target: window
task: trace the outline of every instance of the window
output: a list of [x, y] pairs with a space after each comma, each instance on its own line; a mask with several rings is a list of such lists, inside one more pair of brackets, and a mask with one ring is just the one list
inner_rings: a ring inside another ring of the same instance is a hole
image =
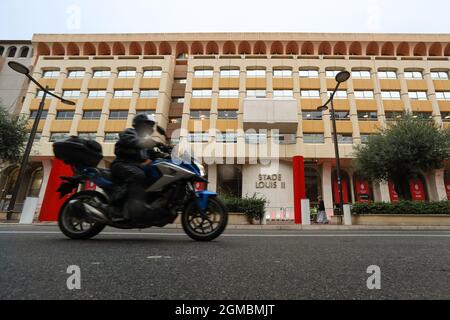
[[220, 76], [223, 77], [239, 77], [240, 75], [240, 69], [223, 69], [222, 71], [221, 69]]
[[217, 165], [217, 190], [220, 195], [225, 196], [230, 196], [240, 198], [242, 195], [242, 165]]
[[239, 96], [239, 90], [237, 89], [231, 89], [229, 90], [220, 90], [219, 93], [219, 97], [222, 98], [238, 98]]
[[379, 79], [397, 79], [397, 75], [395, 71], [379, 71], [378, 74]]
[[114, 94], [114, 98], [119, 98], [117, 99], [126, 98], [132, 98], [133, 92], [132, 90], [115, 90]]
[[[35, 119], [37, 116], [38, 110], [33, 110], [30, 115], [30, 119]], [[41, 119], [46, 119], [47, 115], [48, 115], [48, 111], [47, 110], [43, 110], [41, 116], [40, 120]]]
[[155, 116], [155, 112], [157, 111], [153, 110], [137, 110], [137, 114], [146, 114], [151, 116]]
[[57, 120], [72, 120], [74, 116], [74, 111], [58, 111], [56, 117]]
[[208, 133], [189, 133], [188, 136], [188, 141], [190, 142], [197, 143], [208, 142], [209, 138], [209, 137]]
[[288, 77], [292, 77], [292, 70], [288, 69], [277, 69], [273, 70], [273, 77], [278, 78]]
[[431, 72], [431, 75], [432, 79], [437, 80], [449, 80], [449, 76], [448, 72], [440, 71], [438, 72]]
[[252, 70], [247, 70], [247, 77], [266, 77], [266, 70], [262, 69], [256, 69]]
[[79, 134], [78, 132], [78, 137], [85, 139], [91, 140], [95, 140], [96, 138], [96, 133], [94, 132], [80, 132]]
[[275, 143], [283, 145], [292, 144], [296, 144], [296, 135], [294, 134], [276, 134], [278, 135], [274, 135], [273, 138], [275, 141]]
[[446, 91], [448, 92], [436, 92], [436, 96], [437, 100], [450, 100], [450, 91]]
[[16, 54], [17, 50], [17, 48], [15, 47], [10, 47], [8, 50], [8, 55], [6, 55], [10, 58], [14, 58]]
[[423, 79], [423, 77], [421, 72], [413, 71], [414, 72], [407, 71], [409, 72], [404, 72], [404, 75], [405, 79], [412, 80]]
[[96, 99], [105, 98], [106, 94], [106, 90], [90, 90], [88, 93], [88, 98], [92, 99]]
[[[337, 99], [347, 99], [347, 92], [344, 90], [339, 90], [337, 91], [336, 92], [334, 98]], [[332, 93], [332, 91], [328, 91], [328, 96], [330, 97]]]
[[273, 92], [273, 96], [276, 98], [292, 98], [293, 96], [293, 90], [274, 90]]
[[80, 91], [78, 90], [64, 90], [63, 93], [63, 98], [79, 98], [80, 94]]
[[266, 90], [255, 90], [251, 89], [253, 90], [247, 90], [246, 95], [247, 97], [254, 98], [265, 98], [266, 96]]
[[442, 121], [447, 122], [449, 122], [450, 120], [450, 112], [441, 112], [441, 115]]
[[363, 144], [367, 144], [370, 138], [373, 134], [361, 134], [360, 139], [361, 137], [361, 143]]
[[427, 100], [427, 92], [421, 91], [417, 91], [413, 92], [409, 92], [408, 94], [410, 99], [415, 100]]
[[136, 77], [136, 71], [134, 70], [120, 70], [118, 74], [118, 78], [132, 78]]
[[84, 111], [82, 119], [87, 120], [93, 120], [100, 119], [101, 115], [101, 111], [97, 110], [90, 110], [88, 111]]
[[183, 103], [185, 102], [185, 98], [183, 97], [174, 97], [173, 99], [172, 97], [172, 102], [177, 103]]
[[245, 136], [245, 143], [248, 144], [266, 144], [267, 142], [267, 134], [263, 133], [246, 133]]
[[175, 83], [181, 84], [185, 84], [187, 83], [187, 79], [185, 78], [177, 78], [179, 79], [175, 79]]
[[304, 98], [320, 98], [320, 91], [318, 90], [301, 90], [301, 97]]
[[338, 134], [337, 136], [338, 140], [338, 144], [353, 144], [353, 139], [352, 135], [348, 134]]
[[303, 111], [302, 114], [303, 120], [322, 120], [322, 112], [320, 111]]
[[400, 92], [398, 91], [381, 91], [381, 95], [383, 100], [400, 100]]
[[305, 133], [303, 136], [304, 143], [307, 144], [323, 144], [324, 142], [324, 134], [320, 133]]
[[110, 111], [109, 118], [109, 119], [114, 120], [126, 120], [128, 117], [128, 110], [112, 110], [114, 111]]
[[357, 79], [370, 79], [371, 77], [370, 71], [352, 71], [351, 74], [352, 78]]
[[373, 111], [367, 111], [363, 112], [359, 112], [357, 113], [359, 121], [360, 120], [377, 120], [377, 112]]
[[71, 70], [73, 71], [69, 71], [68, 76], [69, 79], [76, 79], [83, 78], [85, 75], [85, 71], [81, 70]]
[[47, 70], [49, 71], [44, 71], [42, 77], [43, 78], [47, 78], [45, 79], [52, 78], [58, 78], [60, 74], [60, 71], [52, 70]]
[[237, 134], [235, 133], [218, 133], [216, 137], [216, 141], [220, 143], [237, 143]]
[[432, 119], [432, 113], [430, 112], [413, 112], [413, 118], [424, 119], [424, 120], [431, 119]]
[[374, 95], [373, 91], [354, 91], [355, 99], [361, 99], [359, 100], [368, 99], [374, 99]]
[[20, 52], [20, 57], [23, 58], [27, 58], [30, 51], [30, 48], [28, 47], [23, 47]]
[[201, 70], [195, 70], [194, 73], [194, 77], [213, 77], [213, 70], [211, 69], [203, 69]]
[[104, 142], [115, 142], [119, 140], [120, 138], [119, 133], [117, 132], [105, 132], [105, 135]]
[[334, 78], [338, 75], [337, 74], [341, 72], [343, 70], [326, 70], [326, 77], [329, 78]]
[[[37, 90], [36, 95], [35, 97], [38, 98], [42, 98], [44, 93], [44, 91], [42, 90]], [[50, 99], [54, 98], [53, 97], [48, 95], [47, 93], [47, 98]], [[54, 93], [54, 91], [52, 90], [49, 91], [52, 93]]]
[[201, 120], [205, 119], [209, 119], [210, 117], [210, 110], [191, 110], [190, 114], [190, 118], [193, 119], [201, 119]]
[[337, 121], [338, 120], [348, 120], [350, 119], [350, 115], [349, 111], [336, 111], [334, 113]]
[[107, 78], [111, 77], [111, 71], [107, 70], [95, 70], [93, 74], [93, 78]]
[[192, 93], [193, 98], [211, 98], [212, 94], [212, 90], [208, 89], [205, 89], [201, 90], [193, 90]]
[[219, 110], [218, 113], [218, 119], [237, 119], [237, 117], [238, 115], [236, 110]]
[[158, 98], [159, 95], [159, 91], [157, 90], [141, 90], [140, 95], [141, 98]]
[[300, 70], [299, 72], [299, 76], [302, 78], [318, 78], [319, 76], [319, 72], [316, 70]]
[[399, 112], [387, 111], [385, 114], [386, 120], [391, 121], [393, 120], [402, 118], [404, 114], [403, 112]]
[[162, 70], [144, 70], [143, 77], [144, 78], [161, 78], [162, 74]]
[[59, 133], [51, 133], [49, 142], [54, 142], [64, 140], [70, 137], [69, 133], [61, 133], [57, 132]]

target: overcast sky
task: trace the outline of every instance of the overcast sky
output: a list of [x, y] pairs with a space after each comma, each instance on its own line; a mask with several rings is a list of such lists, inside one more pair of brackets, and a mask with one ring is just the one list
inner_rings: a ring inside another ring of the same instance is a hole
[[0, 0], [0, 39], [30, 39], [34, 33], [126, 33], [179, 32], [361, 32], [450, 33], [450, 0], [266, 0], [73, 0]]

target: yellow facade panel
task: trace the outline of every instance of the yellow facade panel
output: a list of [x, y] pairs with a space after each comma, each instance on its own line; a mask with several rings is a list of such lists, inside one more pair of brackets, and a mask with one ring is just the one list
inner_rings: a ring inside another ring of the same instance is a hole
[[156, 110], [158, 99], [138, 99], [137, 102], [136, 109], [139, 110]]
[[[30, 110], [37, 110], [41, 101], [41, 99], [37, 98], [35, 99], [33, 99], [30, 104]], [[45, 101], [44, 110], [48, 110], [52, 101], [52, 99], [48, 99]]]
[[337, 132], [340, 133], [352, 133], [353, 131], [352, 122], [348, 120], [346, 121], [336, 121]]
[[361, 133], [365, 134], [366, 133], [375, 133], [378, 131], [379, 125], [378, 121], [360, 121], [359, 124], [359, 128]]
[[318, 107], [322, 105], [322, 101], [319, 99], [303, 99], [302, 97], [300, 104], [301, 102], [301, 109], [304, 110], [317, 110]]
[[71, 128], [72, 122], [72, 120], [53, 120], [52, 123], [51, 128], [51, 132], [69, 132]]
[[189, 120], [188, 125], [188, 131], [191, 132], [202, 132], [208, 130], [210, 127], [210, 121], [208, 120]]
[[411, 100], [411, 105], [412, 111], [427, 112], [432, 112], [432, 105], [430, 101], [426, 100], [420, 101], [422, 100], [413, 100], [412, 102]]
[[336, 99], [338, 100], [334, 100], [334, 108], [335, 110], [346, 111], [350, 109], [349, 101], [345, 99]]
[[384, 79], [380, 80], [380, 86], [381, 90], [386, 91], [394, 91], [401, 90], [401, 85], [399, 80], [395, 79]]
[[79, 131], [77, 132], [97, 132], [99, 124], [99, 121], [97, 120], [80, 120], [77, 130]]
[[246, 88], [249, 89], [266, 89], [267, 84], [266, 83], [266, 78], [247, 78], [246, 81]]
[[220, 78], [219, 83], [219, 88], [222, 89], [235, 89], [240, 87], [240, 79], [238, 78]]
[[107, 79], [91, 79], [89, 80], [88, 89], [97, 90], [105, 90], [107, 89], [109, 80]]
[[319, 79], [301, 78], [300, 81], [300, 88], [301, 90], [308, 89], [315, 89], [320, 90], [320, 81]]
[[[38, 132], [42, 132], [43, 129], [45, 125], [45, 119], [41, 119], [39, 122], [37, 130]], [[30, 131], [34, 123], [34, 119], [30, 120], [29, 119], [27, 126], [27, 127]]]
[[114, 83], [114, 89], [119, 89], [132, 90], [134, 85], [134, 79], [116, 79]]
[[126, 127], [127, 121], [125, 120], [107, 120], [105, 124], [105, 132], [119, 132], [123, 131]]
[[287, 89], [285, 90], [293, 89], [293, 79], [291, 78], [274, 78], [273, 81], [273, 89]]
[[226, 132], [228, 130], [237, 130], [238, 128], [238, 121], [236, 120], [217, 120], [216, 125], [216, 129], [217, 129], [222, 132]]
[[434, 80], [434, 86], [436, 91], [450, 91], [450, 81], [448, 80]]
[[404, 111], [404, 106], [402, 101], [400, 100], [383, 100], [383, 104], [385, 112], [386, 111]]
[[65, 79], [63, 83], [62, 88], [64, 90], [80, 90], [82, 86], [83, 80], [81, 79]]
[[239, 99], [237, 98], [219, 98], [218, 101], [218, 108], [219, 110], [234, 109], [239, 109]]
[[129, 109], [131, 103], [131, 99], [111, 99], [111, 101], [109, 107], [111, 109]]
[[190, 102], [190, 108], [193, 109], [210, 109], [211, 107], [211, 99], [197, 98], [192, 98]]
[[439, 107], [441, 112], [450, 112], [450, 101], [438, 101]]
[[213, 85], [213, 78], [193, 78], [192, 81], [192, 88], [195, 89], [211, 89]]
[[322, 120], [305, 120], [307, 121], [302, 121], [303, 132], [306, 133], [320, 133], [324, 132], [324, 124]]
[[[335, 89], [337, 83], [336, 83], [335, 79], [326, 79], [327, 86], [328, 90], [334, 90], [334, 87]], [[339, 90], [346, 90], [348, 87], [347, 83], [345, 82], [341, 84], [339, 88], [341, 89]]]
[[160, 78], [144, 78], [141, 80], [140, 87], [142, 89], [152, 89], [159, 90], [160, 86]]
[[374, 84], [372, 80], [370, 79], [354, 79], [353, 82], [353, 86], [355, 90], [373, 90], [374, 86]]
[[92, 109], [101, 110], [103, 107], [104, 103], [104, 99], [87, 99], [84, 101], [83, 108], [88, 109]]
[[355, 100], [356, 102], [357, 110], [360, 111], [377, 111], [377, 105], [376, 100]]
[[410, 91], [414, 90], [423, 91], [427, 91], [428, 88], [425, 80], [407, 80], [407, 86], [409, 90]]
[[56, 88], [57, 80], [58, 79], [42, 79], [38, 82], [44, 87], [48, 86], [51, 90], [54, 90]]

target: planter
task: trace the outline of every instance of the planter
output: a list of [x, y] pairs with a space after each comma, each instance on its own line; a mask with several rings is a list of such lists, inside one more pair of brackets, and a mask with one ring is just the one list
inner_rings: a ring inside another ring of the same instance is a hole
[[373, 214], [369, 215], [352, 215], [352, 223], [355, 225], [363, 225], [386, 226], [450, 226], [450, 215], [418, 215], [398, 214], [392, 215], [378, 214]]

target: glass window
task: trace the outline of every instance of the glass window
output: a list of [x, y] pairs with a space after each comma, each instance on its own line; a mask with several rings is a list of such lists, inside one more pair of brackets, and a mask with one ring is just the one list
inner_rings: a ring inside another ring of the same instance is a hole
[[80, 91], [78, 90], [64, 90], [63, 93], [63, 98], [78, 98], [80, 95]]
[[273, 70], [273, 77], [292, 77], [292, 70], [288, 69], [277, 69]]
[[162, 70], [144, 70], [143, 78], [161, 78], [162, 74]]
[[90, 90], [88, 93], [88, 98], [92, 99], [96, 99], [105, 98], [106, 96], [106, 90]]
[[95, 140], [96, 138], [96, 133], [94, 132], [80, 132], [79, 134], [78, 132], [78, 137], [85, 139], [91, 140]]
[[266, 96], [266, 90], [247, 90], [246, 95], [248, 96], [246, 97], [257, 98], [265, 98]]
[[379, 79], [397, 79], [397, 75], [395, 71], [379, 71], [378, 74]]
[[427, 94], [427, 92], [423, 91], [417, 91], [413, 92], [409, 92], [408, 94], [410, 99], [415, 100], [426, 100], [428, 99]]
[[338, 144], [353, 144], [353, 139], [352, 135], [348, 134], [338, 134], [337, 139], [338, 137]]
[[228, 90], [220, 90], [219, 93], [219, 97], [224, 98], [238, 98], [239, 96], [239, 90], [237, 89], [230, 89]]
[[449, 78], [449, 76], [448, 72], [440, 71], [438, 72], [431, 72], [431, 75], [432, 79], [437, 80], [448, 80]]
[[136, 71], [134, 70], [120, 70], [118, 74], [118, 78], [132, 78], [136, 77]]
[[247, 77], [266, 77], [266, 70], [260, 69], [257, 69], [253, 70], [247, 70]]
[[361, 143], [363, 144], [367, 144], [370, 138], [373, 134], [361, 134], [360, 139], [361, 137]]
[[58, 111], [56, 117], [57, 120], [72, 120], [74, 116], [74, 111]]
[[242, 195], [242, 166], [238, 165], [217, 165], [217, 192], [222, 196], [232, 196], [240, 198]]
[[117, 99], [124, 98], [132, 98], [133, 92], [132, 90], [115, 90], [114, 93], [114, 98], [119, 98]]
[[324, 134], [320, 133], [305, 133], [303, 136], [304, 143], [307, 144], [323, 144], [324, 142]]
[[319, 72], [316, 70], [300, 70], [299, 72], [299, 76], [302, 78], [318, 78], [319, 76]]
[[85, 71], [81, 70], [71, 70], [70, 72], [69, 70], [68, 77], [70, 79], [76, 79], [83, 78], [85, 75]]
[[326, 77], [329, 78], [334, 78], [338, 75], [337, 74], [341, 72], [343, 70], [326, 70]]
[[301, 97], [304, 98], [320, 98], [320, 91], [318, 90], [301, 90]]
[[338, 120], [349, 120], [350, 118], [350, 112], [348, 111], [336, 111], [334, 113], [337, 121]]
[[188, 136], [188, 141], [193, 143], [197, 143], [208, 142], [209, 138], [209, 137], [208, 133], [189, 133]]
[[400, 92], [398, 91], [382, 91], [381, 93], [382, 99], [387, 100], [400, 100]]
[[205, 89], [201, 90], [193, 90], [192, 93], [193, 98], [211, 98], [212, 94], [212, 90], [208, 89]]
[[432, 113], [430, 112], [413, 112], [413, 118], [423, 119], [427, 120], [428, 119], [432, 119]]
[[370, 79], [371, 77], [370, 71], [352, 71], [351, 74], [352, 78], [357, 79]]
[[93, 74], [93, 78], [107, 78], [111, 77], [111, 71], [107, 70], [95, 70]]
[[57, 132], [59, 133], [51, 133], [49, 142], [53, 142], [60, 141], [66, 139], [68, 139], [70, 137], [69, 133], [61, 133]]
[[218, 133], [216, 137], [216, 141], [220, 143], [237, 143], [237, 134], [235, 133]]
[[109, 119], [114, 120], [126, 120], [128, 117], [128, 110], [112, 110], [114, 111], [110, 111], [109, 118]]
[[[336, 92], [334, 98], [337, 99], [347, 99], [347, 91], [343, 90], [339, 90], [337, 91]], [[330, 97], [332, 93], [332, 91], [328, 91], [328, 96]]]
[[120, 137], [118, 132], [105, 132], [105, 136], [104, 141], [107, 142], [115, 142], [119, 140], [120, 138]]
[[153, 116], [155, 116], [155, 112], [157, 111], [153, 110], [137, 110], [137, 114], [145, 114]]
[[436, 92], [436, 98], [439, 100], [450, 100], [450, 91], [446, 91], [448, 92]]
[[60, 74], [60, 71], [50, 70], [46, 71], [44, 71], [42, 75], [42, 78], [58, 78]]
[[[35, 119], [37, 116], [38, 110], [33, 110], [30, 115], [30, 119]], [[40, 120], [41, 119], [46, 119], [47, 115], [48, 115], [48, 111], [47, 110], [43, 110], [41, 116]]]
[[322, 120], [322, 112], [320, 111], [303, 111], [302, 114], [303, 120]]
[[223, 77], [239, 77], [240, 75], [240, 70], [238, 69], [223, 69], [222, 71], [221, 69], [220, 76]]
[[101, 111], [99, 110], [88, 110], [83, 112], [83, 117], [81, 117], [85, 120], [91, 120], [100, 119], [101, 115]]
[[159, 91], [157, 90], [141, 90], [140, 93], [140, 97], [143, 98], [158, 98], [159, 94]]
[[292, 144], [296, 144], [296, 135], [294, 134], [278, 134], [273, 136], [273, 139], [275, 139], [275, 143], [283, 145]]
[[355, 99], [374, 99], [374, 92], [372, 91], [354, 91]]
[[376, 111], [367, 111], [365, 112], [358, 112], [358, 119], [361, 120], [376, 120], [378, 119]]
[[245, 136], [245, 143], [248, 144], [266, 144], [267, 142], [267, 134], [263, 133], [246, 133]]
[[402, 118], [404, 114], [403, 112], [387, 111], [385, 113], [386, 120], [388, 120], [388, 121]]
[[[38, 98], [42, 98], [44, 93], [44, 91], [42, 90], [37, 90], [36, 95], [35, 97]], [[50, 99], [54, 98], [53, 97], [47, 94], [47, 98]], [[54, 93], [54, 90], [50, 90], [51, 93]]]
[[292, 98], [293, 96], [293, 90], [274, 90], [273, 92], [273, 96], [276, 98]]
[[209, 119], [210, 117], [210, 110], [191, 110], [190, 113], [190, 118], [193, 119], [201, 119], [201, 120], [205, 119]]
[[423, 79], [422, 73], [417, 71], [407, 71], [409, 72], [404, 72], [404, 75], [405, 79], [412, 80]]
[[195, 70], [194, 73], [194, 77], [213, 77], [213, 69], [204, 69], [200, 70]]
[[441, 115], [442, 121], [449, 122], [450, 120], [450, 112], [441, 112]]
[[218, 119], [237, 119], [238, 115], [236, 110], [219, 110], [218, 113]]

